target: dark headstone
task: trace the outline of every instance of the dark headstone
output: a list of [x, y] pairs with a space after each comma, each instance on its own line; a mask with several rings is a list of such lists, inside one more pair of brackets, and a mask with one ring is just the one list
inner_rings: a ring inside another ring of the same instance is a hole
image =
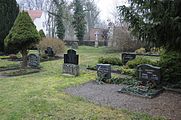
[[40, 61], [40, 57], [38, 55], [34, 54], [29, 54], [28, 57], [28, 66], [33, 67], [39, 67]]
[[153, 66], [148, 64], [144, 64], [137, 66], [137, 75], [139, 79], [140, 80], [145, 84], [147, 84], [149, 82], [156, 83], [156, 84], [160, 83], [161, 79], [161, 72], [160, 67]]
[[78, 76], [79, 74], [79, 64], [78, 66], [79, 62], [78, 63], [79, 59], [79, 55], [76, 55], [76, 51], [72, 49], [69, 49], [67, 52], [67, 54], [64, 54], [64, 58], [63, 71], [64, 74], [68, 74]]
[[76, 51], [72, 49], [69, 49], [67, 52], [67, 54], [64, 54], [64, 63], [73, 64], [78, 65], [79, 57], [79, 55], [76, 55]]
[[132, 53], [122, 53], [122, 61], [124, 65], [129, 61], [135, 59], [136, 58], [136, 54]]
[[53, 48], [49, 47], [47, 47], [46, 51], [45, 49], [45, 54], [46, 54], [50, 57], [54, 57], [55, 55], [55, 54], [53, 50]]
[[106, 80], [111, 78], [111, 65], [109, 64], [97, 64], [96, 66], [97, 72], [97, 76], [98, 80]]

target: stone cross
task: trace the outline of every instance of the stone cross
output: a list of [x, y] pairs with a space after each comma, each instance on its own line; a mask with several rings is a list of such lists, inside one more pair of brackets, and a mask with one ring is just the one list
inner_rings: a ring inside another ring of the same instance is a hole
[[98, 43], [99, 39], [98, 41], [99, 33], [100, 32], [96, 31], [95, 36], [96, 36], [95, 45], [96, 49], [98, 47]]

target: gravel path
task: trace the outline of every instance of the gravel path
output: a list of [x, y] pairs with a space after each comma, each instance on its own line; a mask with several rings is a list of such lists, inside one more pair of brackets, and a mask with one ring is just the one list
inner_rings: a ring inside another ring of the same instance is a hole
[[65, 89], [65, 92], [72, 95], [77, 96], [83, 97], [89, 101], [96, 103], [96, 104], [110, 106], [116, 108], [126, 109], [130, 111], [137, 112], [143, 112], [156, 116], [164, 116], [171, 120], [181, 120], [181, 94], [174, 93], [165, 91], [157, 97], [152, 99], [144, 98], [139, 97], [120, 93], [116, 92], [124, 86], [108, 84], [99, 85], [94, 81], [92, 81], [87, 83], [86, 83], [79, 86], [76, 86]]

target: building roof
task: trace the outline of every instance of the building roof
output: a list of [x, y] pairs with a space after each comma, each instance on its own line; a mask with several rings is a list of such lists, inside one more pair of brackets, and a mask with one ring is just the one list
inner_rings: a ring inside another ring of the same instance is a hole
[[42, 15], [43, 11], [39, 10], [29, 10], [27, 11], [33, 21], [37, 18], [40, 18]]

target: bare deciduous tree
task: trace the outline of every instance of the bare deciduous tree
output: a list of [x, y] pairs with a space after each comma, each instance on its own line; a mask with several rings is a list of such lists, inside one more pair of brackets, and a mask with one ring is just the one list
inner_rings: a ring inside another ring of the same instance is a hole
[[27, 9], [30, 10], [28, 9], [35, 10], [43, 10], [44, 4], [46, 1], [47, 0], [22, 0], [20, 3], [21, 8], [26, 9]]

